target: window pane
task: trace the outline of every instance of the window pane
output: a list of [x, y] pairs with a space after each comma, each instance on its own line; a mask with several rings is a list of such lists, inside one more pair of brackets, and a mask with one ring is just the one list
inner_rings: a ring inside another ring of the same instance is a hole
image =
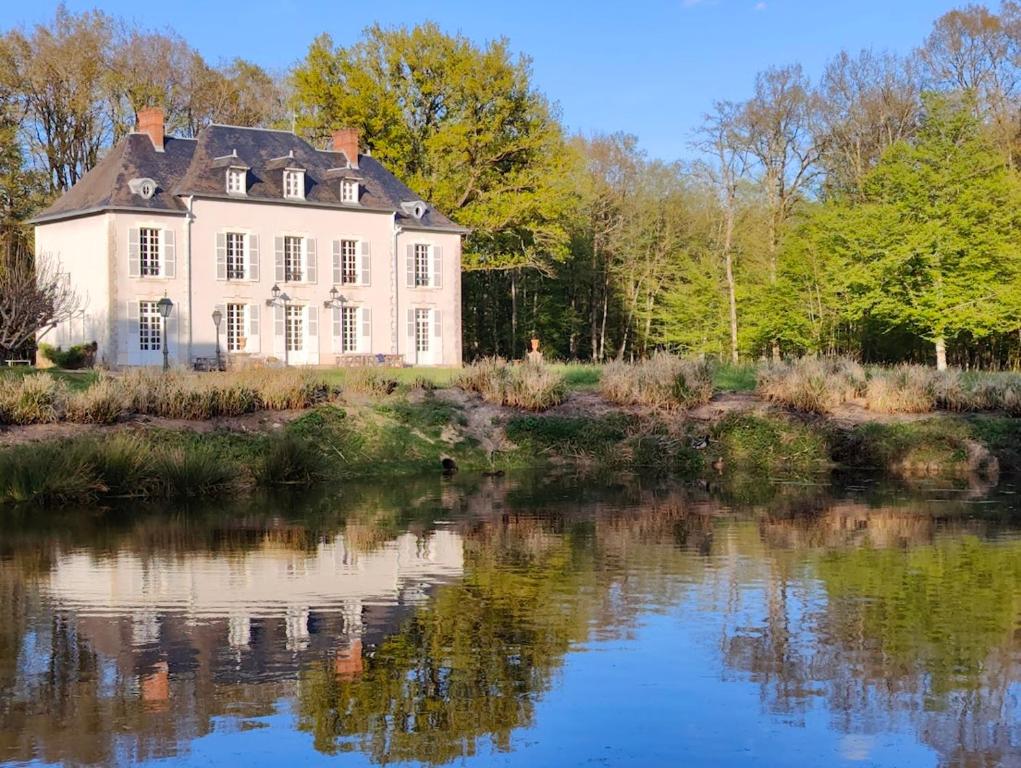
[[285, 276], [285, 280], [294, 282], [303, 280], [302, 249], [302, 237], [286, 236], [284, 240]]
[[286, 309], [286, 343], [288, 351], [301, 351], [303, 348], [303, 337], [304, 333], [303, 324], [303, 307], [297, 306], [288, 306]]
[[226, 238], [226, 258], [227, 262], [226, 267], [228, 280], [241, 280], [245, 279], [245, 269], [244, 236], [242, 233], [227, 233]]
[[139, 348], [143, 351], [158, 351], [162, 350], [161, 341], [161, 318], [155, 301], [140, 301], [139, 306]]
[[227, 350], [230, 352], [240, 352], [244, 351], [246, 343], [245, 332], [245, 306], [242, 304], [228, 304], [226, 308], [227, 332]]
[[341, 320], [341, 331], [342, 335], [341, 342], [341, 348], [342, 352], [347, 353], [356, 352], [358, 348], [357, 337], [357, 325], [358, 309], [354, 307], [343, 307], [341, 310], [342, 315]]
[[427, 309], [415, 309], [415, 337], [416, 351], [421, 352], [428, 352], [430, 336], [429, 329], [429, 317], [430, 311]]
[[140, 276], [160, 276], [160, 230], [153, 228], [140, 228], [139, 233]]
[[426, 287], [430, 285], [429, 264], [429, 246], [422, 244], [416, 244], [414, 252], [415, 256], [414, 264], [415, 274], [415, 279], [414, 283], [416, 287]]
[[358, 281], [357, 250], [357, 242], [352, 240], [341, 240], [341, 274], [342, 284], [356, 284]]

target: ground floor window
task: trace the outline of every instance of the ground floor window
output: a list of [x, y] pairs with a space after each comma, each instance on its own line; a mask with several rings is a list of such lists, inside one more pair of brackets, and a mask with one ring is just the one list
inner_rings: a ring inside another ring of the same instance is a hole
[[304, 308], [300, 306], [295, 306], [291, 305], [286, 307], [286, 323], [285, 327], [286, 339], [286, 347], [289, 352], [302, 351], [303, 347], [304, 329]]
[[415, 347], [417, 352], [428, 352], [430, 348], [430, 310], [420, 308], [415, 310]]
[[345, 306], [341, 308], [341, 351], [344, 353], [352, 353], [358, 351], [358, 337], [357, 333], [358, 313], [358, 308]]
[[158, 351], [162, 349], [161, 318], [156, 301], [140, 301], [139, 306], [139, 346], [141, 351]]
[[244, 352], [246, 344], [246, 334], [245, 329], [246, 307], [242, 304], [226, 304], [226, 325], [227, 347], [228, 352]]

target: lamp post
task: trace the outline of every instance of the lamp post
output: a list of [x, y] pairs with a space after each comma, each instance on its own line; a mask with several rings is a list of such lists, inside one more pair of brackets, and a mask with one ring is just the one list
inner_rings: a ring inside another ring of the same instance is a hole
[[165, 372], [169, 370], [169, 357], [168, 340], [166, 331], [167, 327], [167, 321], [173, 309], [173, 303], [166, 295], [157, 302], [157, 309], [162, 319], [162, 327], [161, 344], [163, 356], [163, 369]]
[[213, 310], [212, 317], [216, 330], [216, 355], [217, 371], [221, 370], [220, 332], [221, 324], [223, 317], [222, 313], [218, 308]]
[[266, 306], [271, 307], [282, 306], [284, 313], [284, 361], [285, 367], [289, 365], [289, 353], [288, 324], [288, 319], [286, 313], [287, 307], [290, 299], [286, 293], [282, 292], [278, 285], [274, 284], [271, 290], [271, 298], [266, 300]]

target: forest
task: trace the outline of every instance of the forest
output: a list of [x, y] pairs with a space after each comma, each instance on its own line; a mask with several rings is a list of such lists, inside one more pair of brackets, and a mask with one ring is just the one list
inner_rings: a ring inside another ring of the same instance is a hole
[[973, 4], [942, 15], [913, 52], [836, 51], [821, 74], [811, 78], [797, 62], [782, 62], [750, 79], [745, 100], [715, 102], [691, 137], [689, 158], [672, 162], [647, 156], [638, 137], [621, 132], [577, 136], [568, 129], [554, 99], [536, 88], [529, 58], [504, 39], [477, 42], [427, 23], [412, 28], [369, 26], [351, 45], [338, 45], [326, 34], [314, 40], [288, 71], [271, 72], [252, 60], [209, 62], [174, 31], [146, 29], [97, 10], [77, 14], [61, 6], [46, 25], [5, 30], [0, 39], [0, 237], [31, 246], [27, 219], [83, 176], [134, 125], [138, 109], [162, 105], [172, 134], [190, 136], [212, 122], [292, 129], [319, 147], [341, 125], [360, 129], [363, 147], [426, 199], [470, 230], [463, 250], [463, 327], [465, 357], [521, 356], [535, 337], [549, 358], [603, 361], [644, 357], [658, 349], [735, 361], [822, 353], [848, 355], [869, 363], [907, 361], [986, 368], [1017, 368], [1021, 354], [1021, 4], [1007, 1], [995, 9]]

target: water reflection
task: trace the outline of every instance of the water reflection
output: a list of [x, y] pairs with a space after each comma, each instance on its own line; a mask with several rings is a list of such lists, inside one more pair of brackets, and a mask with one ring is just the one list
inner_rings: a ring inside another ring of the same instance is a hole
[[[609, 487], [527, 478], [410, 483], [391, 489], [347, 488], [341, 496], [274, 500], [228, 510], [74, 512], [49, 524], [31, 515], [8, 526], [0, 543], [0, 760], [120, 765], [173, 755], [187, 762], [201, 744], [244, 746], [261, 729], [286, 732], [290, 759], [307, 762], [317, 755], [364, 763], [418, 762], [438, 765], [461, 759], [532, 764], [548, 753], [561, 765], [606, 757], [610, 745], [621, 763], [652, 764], [664, 745], [696, 762], [787, 764], [792, 757], [751, 738], [757, 728], [777, 742], [800, 738], [814, 750], [793, 763], [1021, 765], [1021, 539], [1010, 496], [977, 501], [969, 496], [911, 497], [898, 490], [849, 493], [828, 487], [774, 486], [766, 503], [723, 503], [719, 494], [667, 485]], [[611, 712], [612, 726], [569, 751], [556, 751], [566, 712]], [[754, 690], [753, 734], [738, 731], [720, 744], [721, 715], [711, 702]], [[581, 674], [593, 660], [606, 665], [594, 699]], [[699, 664], [696, 678], [673, 672], [678, 648]], [[884, 758], [882, 745], [896, 742], [919, 749]], [[621, 708], [622, 699], [643, 696], [649, 704]], [[693, 726], [677, 744], [677, 720]], [[629, 671], [617, 689], [616, 668]], [[675, 724], [657, 732], [657, 717]]]

